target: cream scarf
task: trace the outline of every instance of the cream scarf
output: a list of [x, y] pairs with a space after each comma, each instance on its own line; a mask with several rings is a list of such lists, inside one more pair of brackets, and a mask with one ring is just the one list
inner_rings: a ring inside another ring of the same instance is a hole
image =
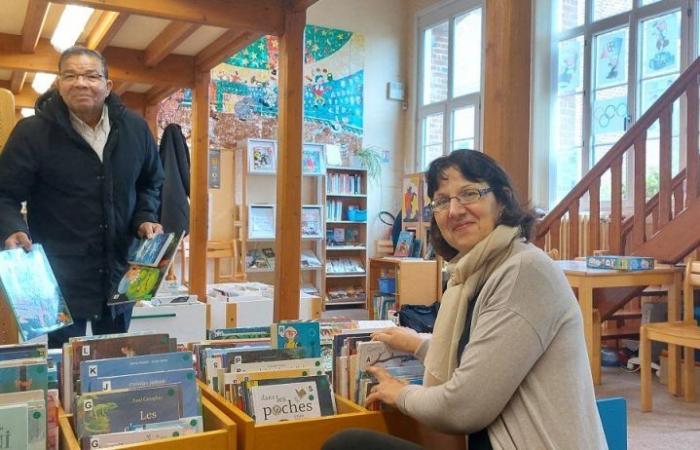
[[447, 289], [442, 298], [432, 337], [425, 360], [426, 373], [423, 385], [430, 386], [439, 385], [447, 382], [458, 365], [457, 358], [458, 346], [465, 324], [469, 301], [476, 301], [473, 297], [495, 270], [511, 255], [514, 241], [520, 234], [519, 228], [500, 225], [468, 252], [457, 255], [447, 266], [451, 275]]

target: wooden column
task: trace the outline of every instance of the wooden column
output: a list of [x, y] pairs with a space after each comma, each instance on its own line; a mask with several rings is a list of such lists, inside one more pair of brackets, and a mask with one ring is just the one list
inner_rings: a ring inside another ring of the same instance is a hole
[[146, 105], [144, 112], [144, 117], [154, 138], [158, 145], [158, 134], [157, 119], [160, 103]]
[[190, 293], [197, 295], [201, 301], [206, 301], [207, 265], [206, 255], [208, 223], [208, 181], [207, 177], [208, 163], [208, 145], [209, 95], [210, 71], [204, 72], [195, 72], [195, 83], [193, 93], [192, 120], [192, 153], [190, 209], [189, 262], [189, 283]]
[[483, 107], [483, 151], [495, 159], [510, 176], [520, 200], [524, 202], [530, 199], [529, 184], [530, 151], [529, 147], [530, 109], [531, 15], [532, 0], [489, 0], [485, 5], [485, 59]]
[[306, 11], [287, 13], [285, 20], [285, 32], [280, 38], [279, 51], [279, 118], [276, 205], [277, 203], [275, 296], [274, 301], [274, 320], [295, 319], [299, 316], [301, 223], [301, 164], [303, 117], [303, 42]]

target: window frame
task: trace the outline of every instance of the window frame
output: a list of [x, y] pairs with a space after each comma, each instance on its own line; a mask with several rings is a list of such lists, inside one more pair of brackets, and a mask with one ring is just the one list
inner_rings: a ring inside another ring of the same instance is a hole
[[[484, 68], [485, 54], [484, 50], [485, 26], [485, 5], [483, 0], [456, 0], [435, 8], [417, 17], [417, 34], [416, 38], [417, 58], [415, 135], [416, 171], [426, 170], [428, 162], [425, 158], [423, 140], [423, 122], [430, 115], [443, 113], [442, 155], [448, 154], [451, 150], [454, 134], [453, 114], [456, 110], [471, 106], [475, 108], [474, 117], [474, 149], [480, 149], [481, 139], [481, 100], [484, 83]], [[455, 19], [476, 10], [481, 8], [481, 51], [480, 84], [478, 91], [453, 98]], [[426, 31], [444, 22], [448, 22], [448, 58], [447, 95], [445, 100], [424, 105], [423, 101], [424, 91], [424, 64], [425, 58], [424, 37]]]

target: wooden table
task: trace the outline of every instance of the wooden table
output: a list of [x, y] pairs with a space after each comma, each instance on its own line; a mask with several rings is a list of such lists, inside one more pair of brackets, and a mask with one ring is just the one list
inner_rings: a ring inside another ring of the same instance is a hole
[[[576, 261], [564, 260], [555, 262], [558, 267], [562, 269], [571, 287], [577, 289], [579, 304], [582, 312], [586, 345], [591, 366], [594, 384], [600, 384], [601, 380], [600, 341], [600, 329], [599, 325], [594, 330], [594, 315], [595, 299], [593, 294], [594, 289], [620, 287], [642, 287], [652, 285], [661, 285], [668, 291], [668, 321], [680, 320], [680, 304], [683, 272], [681, 268], [668, 265], [658, 265], [653, 270], [635, 271], [623, 271], [586, 268], [586, 261]], [[669, 346], [669, 367], [679, 367], [680, 355], [676, 346]], [[672, 382], [668, 381], [670, 391]]]

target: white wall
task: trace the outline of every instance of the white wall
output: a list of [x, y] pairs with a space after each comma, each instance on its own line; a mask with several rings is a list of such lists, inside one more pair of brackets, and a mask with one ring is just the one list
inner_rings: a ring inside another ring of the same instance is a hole
[[400, 195], [405, 156], [408, 148], [405, 142], [405, 131], [412, 119], [402, 108], [402, 102], [386, 99], [387, 83], [391, 81], [407, 82], [406, 54], [410, 46], [405, 37], [413, 22], [407, 0], [320, 0], [308, 10], [306, 23], [337, 28], [363, 34], [365, 41], [364, 133], [363, 146], [376, 146], [389, 151], [390, 159], [389, 164], [383, 164], [382, 183], [370, 183], [368, 205], [368, 238], [370, 255], [374, 253], [374, 240], [386, 237], [389, 228], [378, 220], [378, 211], [385, 210], [395, 212], [400, 209]]

